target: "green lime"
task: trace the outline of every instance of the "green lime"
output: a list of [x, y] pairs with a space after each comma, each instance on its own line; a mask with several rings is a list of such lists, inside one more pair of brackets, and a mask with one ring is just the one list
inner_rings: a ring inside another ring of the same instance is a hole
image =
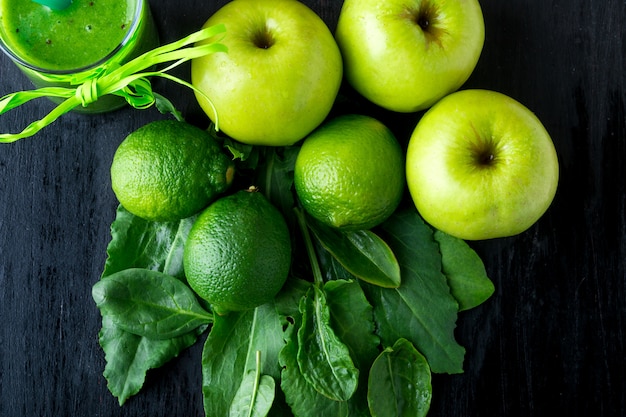
[[338, 228], [348, 230], [369, 229], [379, 224], [390, 216], [400, 203], [405, 185], [404, 170], [404, 156], [401, 148], [393, 134], [383, 123], [371, 117], [362, 115], [345, 115], [334, 118], [321, 126], [305, 139], [296, 160], [294, 176], [295, 190], [302, 205], [309, 214], [323, 223]]
[[116, 150], [111, 167], [111, 180], [113, 190], [121, 205], [136, 216], [153, 221], [173, 221], [188, 217], [200, 211], [227, 189], [232, 181], [234, 174], [234, 162], [221, 151], [221, 147], [208, 132], [184, 122], [169, 120], [161, 120], [147, 124], [128, 135]]
[[216, 200], [200, 214], [189, 232], [184, 251], [184, 268], [188, 283], [199, 296], [209, 302], [217, 314], [250, 309], [271, 301], [280, 290], [287, 279], [291, 261], [291, 245], [289, 231], [283, 216], [262, 194], [253, 190], [243, 190]]

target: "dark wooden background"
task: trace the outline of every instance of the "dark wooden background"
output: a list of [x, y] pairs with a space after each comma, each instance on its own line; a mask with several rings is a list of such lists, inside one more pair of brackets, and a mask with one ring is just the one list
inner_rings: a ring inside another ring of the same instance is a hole
[[[431, 416], [566, 416], [605, 417], [626, 415], [625, 299], [626, 265], [626, 132], [625, 91], [626, 4], [624, 0], [585, 1], [581, 0], [482, 0], [487, 38], [478, 67], [465, 86], [497, 90], [518, 99], [537, 114], [553, 137], [561, 163], [561, 185], [549, 212], [533, 228], [518, 237], [471, 243], [483, 259], [497, 291], [485, 305], [460, 315], [456, 335], [467, 350], [464, 374], [434, 376]], [[102, 373], [105, 362], [97, 338], [101, 318], [91, 297], [91, 288], [100, 275], [117, 203], [110, 187], [109, 168], [115, 149], [128, 133], [161, 115], [154, 109], [145, 111], [125, 110], [98, 116], [67, 115], [35, 137], [0, 147], [0, 417], [30, 416], [160, 416], [185, 417], [202, 415], [200, 342], [161, 369], [149, 373], [143, 391], [120, 408], [108, 391]], [[224, 1], [150, 0], [163, 42], [173, 41], [196, 30]], [[207, 123], [190, 92], [170, 82], [157, 81], [154, 88], [170, 98], [190, 122], [203, 126]], [[0, 132], [17, 131], [53, 108], [45, 99], [0, 116]], [[355, 108], [381, 118], [402, 138], [406, 138], [420, 115], [395, 115], [358, 102]], [[0, 95], [31, 87], [4, 55], [0, 59]], [[334, 29], [342, 1], [308, 0], [308, 4]], [[175, 73], [188, 79], [188, 66]]]

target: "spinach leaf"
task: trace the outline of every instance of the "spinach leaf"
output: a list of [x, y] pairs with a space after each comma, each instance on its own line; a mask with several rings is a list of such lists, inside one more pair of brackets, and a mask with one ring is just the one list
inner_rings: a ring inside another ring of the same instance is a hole
[[263, 155], [262, 164], [258, 167], [256, 180], [260, 189], [268, 199], [273, 204], [281, 211], [291, 229], [295, 228], [296, 222], [292, 209], [295, 205], [295, 198], [292, 191], [293, 181], [293, 173], [296, 159], [299, 149], [297, 146], [288, 146], [286, 147], [267, 147], [262, 149]]
[[92, 289], [92, 295], [103, 316], [108, 316], [117, 326], [131, 333], [154, 339], [166, 339], [183, 335], [202, 325], [210, 323], [212, 319], [212, 315], [204, 310], [198, 303], [195, 295], [191, 289], [179, 280], [161, 272], [137, 268], [131, 268], [113, 274], [95, 284]]
[[300, 301], [308, 292], [313, 285], [311, 282], [291, 277], [287, 280], [285, 284], [274, 300], [276, 310], [283, 320], [285, 326], [289, 323], [293, 323], [296, 318], [300, 316]]
[[[131, 214], [120, 205], [117, 210], [116, 217], [111, 226], [111, 240], [107, 248], [108, 257], [102, 275], [103, 280], [115, 273], [131, 268], [144, 268], [163, 272], [184, 280], [182, 257], [183, 244], [195, 218], [185, 219], [179, 222], [149, 222]], [[166, 340], [150, 339], [124, 331], [105, 315], [102, 319], [102, 328], [99, 334], [99, 342], [105, 354], [106, 363], [103, 375], [106, 379], [110, 392], [117, 398], [121, 405], [131, 396], [137, 393], [144, 383], [147, 370], [157, 368], [178, 355], [185, 349], [195, 343], [200, 335], [206, 330], [207, 326], [202, 326], [187, 334]]]
[[379, 353], [380, 339], [375, 333], [372, 307], [366, 299], [362, 289], [357, 281], [334, 280], [326, 283], [324, 287], [331, 318], [331, 325], [339, 338], [348, 348], [356, 367], [360, 370], [357, 390], [349, 401], [351, 415], [368, 415], [367, 404], [367, 381], [368, 375], [365, 371], [369, 369]]
[[305, 379], [320, 393], [335, 401], [346, 401], [351, 398], [357, 387], [359, 371], [354, 365], [347, 347], [335, 334], [330, 324], [330, 314], [323, 291], [314, 285], [307, 295], [300, 301], [300, 311], [302, 315], [302, 325], [298, 331], [298, 346], [297, 359], [300, 370]]
[[[341, 265], [334, 256], [333, 256], [319, 244], [315, 247], [318, 254], [320, 267], [323, 277], [326, 281], [335, 280], [345, 280], [349, 281], [358, 279]], [[314, 243], [318, 243], [317, 239]]]
[[111, 232], [112, 238], [107, 248], [107, 256], [102, 277], [130, 268], [141, 268], [160, 271], [184, 280], [183, 263], [183, 252], [185, 239], [195, 220], [195, 216], [175, 222], [152, 222], [133, 215], [120, 205], [117, 210], [115, 221], [111, 224]]
[[105, 354], [106, 363], [103, 375], [107, 381], [108, 390], [117, 398], [120, 406], [124, 404], [128, 398], [139, 392], [144, 383], [147, 370], [158, 368], [195, 343], [199, 335], [206, 330], [206, 326], [202, 326], [194, 331], [175, 338], [164, 340], [152, 340], [124, 331], [114, 324], [110, 318], [106, 316], [102, 318], [102, 328], [99, 333], [99, 342]]
[[155, 106], [160, 113], [165, 114], [171, 114], [177, 121], [184, 122], [184, 118], [181, 113], [174, 105], [170, 100], [160, 94], [156, 93], [157, 92], [152, 92], [155, 99]]
[[432, 397], [431, 374], [427, 361], [407, 339], [399, 339], [392, 347], [384, 350], [375, 361], [370, 371], [368, 383], [368, 402], [372, 417], [393, 417], [402, 416], [423, 417], [427, 415]]
[[492, 282], [488, 277], [483, 262], [473, 249], [464, 241], [440, 231], [436, 230], [434, 234], [434, 239], [438, 242], [442, 258], [443, 273], [446, 275], [452, 294], [459, 303], [459, 311], [467, 310], [475, 307], [483, 303], [493, 294], [495, 289]]
[[221, 142], [223, 147], [229, 150], [234, 160], [238, 160], [238, 164], [237, 168], [242, 168], [246, 167], [254, 169], [258, 163], [258, 149], [252, 145], [241, 143], [229, 137], [223, 137], [214, 131], [214, 125], [212, 125], [210, 131], [217, 140]]
[[280, 376], [280, 368], [278, 364], [278, 354], [284, 345], [281, 319], [274, 307], [273, 303], [269, 303], [248, 311], [238, 312], [232, 312], [223, 316], [215, 316], [213, 326], [205, 343], [202, 356], [204, 410], [207, 416], [227, 416], [232, 403], [248, 372], [256, 369], [256, 352], [260, 351], [264, 359], [261, 369], [262, 374], [270, 376], [277, 380]]
[[386, 243], [377, 235], [373, 232], [368, 230], [352, 231], [342, 231], [329, 227], [309, 218], [307, 223], [324, 248], [330, 252], [345, 269], [358, 278], [375, 285], [391, 288], [397, 288], [401, 281], [399, 265], [394, 254]]
[[370, 302], [374, 307], [374, 314], [379, 335], [386, 346], [392, 345], [396, 340], [404, 337], [411, 341], [427, 359], [434, 373], [459, 373], [463, 371], [464, 348], [457, 343], [454, 336], [459, 305], [451, 294], [445, 277], [442, 272], [441, 257], [437, 243], [433, 240], [433, 232], [423, 221], [415, 210], [396, 211], [382, 226], [383, 237], [398, 258], [402, 275], [402, 285], [394, 289], [383, 288], [363, 283], [363, 287]]
[[286, 344], [280, 352], [279, 359], [282, 368], [281, 379], [281, 388], [290, 407], [295, 417], [348, 417], [350, 414], [350, 409], [348, 403], [343, 401], [334, 401], [318, 392], [312, 385], [307, 382], [300, 370], [297, 357], [299, 349], [297, 334], [301, 324], [300, 317], [294, 317], [294, 323], [288, 325], [285, 331]]
[[351, 355], [359, 369], [369, 369], [379, 352], [378, 347], [380, 343], [379, 337], [375, 333], [375, 328], [373, 316], [373, 309], [367, 300], [360, 285], [355, 281], [336, 280], [328, 282], [323, 286], [330, 314], [330, 324], [341, 341], [346, 344], [350, 351]]
[[264, 417], [268, 415], [275, 396], [275, 382], [273, 378], [267, 375], [261, 375], [261, 352], [257, 351], [255, 370], [248, 371], [244, 377], [231, 405], [229, 413], [229, 417]]

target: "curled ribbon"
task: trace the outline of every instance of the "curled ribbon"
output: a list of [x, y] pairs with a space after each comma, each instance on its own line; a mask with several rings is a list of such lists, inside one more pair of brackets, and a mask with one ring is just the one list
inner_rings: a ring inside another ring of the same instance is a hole
[[[217, 41], [186, 47], [225, 33], [225, 26], [220, 24], [202, 29], [178, 41], [153, 49], [122, 65], [116, 64], [94, 70], [94, 74], [75, 87], [45, 87], [29, 91], [22, 91], [6, 95], [0, 99], [0, 115], [31, 100], [44, 96], [65, 99], [44, 117], [28, 125], [22, 132], [13, 134], [7, 133], [0, 134], [0, 143], [10, 143], [33, 135], [79, 105], [86, 106], [96, 101], [104, 95], [115, 95], [121, 97], [134, 108], [144, 109], [153, 105], [157, 101], [148, 77], [162, 77], [185, 86], [204, 96], [202, 92], [191, 84], [167, 73], [172, 69], [189, 60], [217, 52], [227, 52], [227, 47]], [[151, 67], [168, 62], [173, 62], [162, 70], [141, 72]], [[212, 101], [205, 96], [209, 104]]]

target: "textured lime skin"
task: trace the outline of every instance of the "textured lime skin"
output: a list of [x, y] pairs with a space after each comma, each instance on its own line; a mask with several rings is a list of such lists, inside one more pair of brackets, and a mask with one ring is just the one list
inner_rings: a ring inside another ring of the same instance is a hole
[[405, 184], [404, 173], [404, 155], [396, 139], [390, 130], [381, 122], [368, 116], [358, 115], [344, 115], [331, 120], [323, 125], [306, 138], [296, 159], [294, 177], [295, 188], [302, 205], [311, 216], [330, 226], [346, 230], [359, 230], [372, 228], [388, 218], [398, 206], [402, 197]]
[[271, 301], [280, 290], [287, 279], [291, 261], [291, 245], [288, 227], [281, 213], [261, 193], [244, 190], [217, 200], [201, 213], [190, 231], [184, 250], [184, 268], [189, 285], [201, 297], [210, 303], [213, 309], [219, 314], [250, 309]]
[[202, 210], [219, 195], [228, 189], [234, 175], [234, 163], [222, 152], [221, 148], [208, 132], [186, 123], [172, 120], [161, 120], [147, 124], [128, 135], [116, 150], [111, 167], [111, 179], [113, 191], [123, 207], [135, 215], [150, 221], [173, 221], [188, 217]]

